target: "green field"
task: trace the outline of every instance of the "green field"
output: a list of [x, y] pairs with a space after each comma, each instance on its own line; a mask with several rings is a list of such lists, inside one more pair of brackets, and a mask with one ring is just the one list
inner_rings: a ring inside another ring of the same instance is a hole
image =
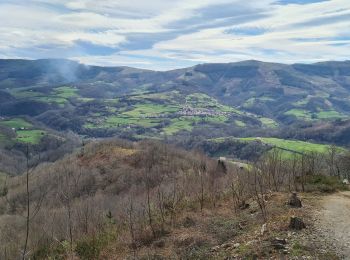
[[347, 116], [343, 115], [340, 113], [334, 110], [330, 110], [326, 111], [323, 111], [319, 112], [316, 114], [318, 119], [326, 119], [343, 118]]
[[261, 102], [259, 103], [264, 103], [274, 101], [274, 99], [270, 97], [266, 96], [261, 96], [263, 97], [255, 97], [247, 99], [243, 105], [244, 108], [250, 108], [254, 106], [255, 104]]
[[[107, 102], [104, 113], [97, 114], [95, 113], [90, 113], [88, 122], [83, 127], [92, 129], [97, 128], [121, 127], [125, 126], [151, 128], [158, 127], [160, 133], [168, 135], [172, 135], [182, 130], [191, 131], [196, 124], [222, 124], [229, 123], [230, 114], [242, 114], [242, 112], [228, 106], [222, 105], [215, 99], [204, 94], [196, 93], [188, 95], [184, 95], [177, 91], [171, 91], [162, 93], [147, 93], [131, 95], [121, 99], [111, 99], [119, 102]], [[185, 109], [193, 109], [193, 115], [189, 114], [175, 115]], [[245, 126], [244, 122], [240, 121], [241, 128]], [[121, 105], [124, 102], [128, 104], [125, 106]]]
[[[275, 147], [272, 149], [281, 149], [282, 153], [282, 157], [286, 159], [290, 158], [293, 154], [298, 153], [298, 154], [303, 153], [308, 153], [313, 152], [322, 154], [327, 152], [331, 145], [320, 144], [302, 141], [294, 140], [289, 140], [276, 138], [258, 137], [237, 138], [235, 137], [224, 137], [220, 138], [211, 139], [211, 141], [218, 142], [223, 142], [226, 140], [236, 140], [244, 142], [252, 142], [254, 141], [266, 144]], [[340, 152], [344, 151], [346, 150], [338, 146]]]
[[309, 111], [301, 109], [292, 109], [290, 110], [286, 112], [285, 111], [285, 115], [289, 115], [309, 121], [310, 120], [312, 120], [312, 113], [309, 112]]
[[50, 93], [45, 94], [45, 93], [39, 91], [40, 89], [17, 88], [9, 91], [10, 93], [11, 94], [17, 98], [24, 98], [31, 99], [37, 101], [44, 102], [50, 104], [56, 103], [62, 107], [63, 106], [67, 103], [69, 98], [78, 97], [77, 91], [79, 91], [77, 89], [69, 86], [63, 86], [56, 88], [52, 89]]
[[277, 122], [272, 119], [263, 117], [264, 118], [260, 118], [260, 120], [263, 126], [269, 128], [277, 128], [279, 126]]
[[7, 144], [12, 142], [16, 142], [32, 144], [38, 144], [43, 136], [45, 135], [45, 131], [37, 129], [34, 128], [33, 124], [21, 118], [12, 118], [14, 119], [5, 120], [0, 122], [0, 125], [6, 126], [6, 127], [15, 129], [15, 131], [16, 137], [12, 138], [12, 139], [0, 133], [0, 143], [3, 144]]
[[21, 128], [31, 128], [33, 125], [30, 123], [21, 118], [16, 118], [9, 120], [1, 121], [0, 124], [6, 126], [10, 128], [20, 129]]
[[246, 125], [243, 121], [237, 120], [234, 121], [236, 126], [241, 127], [245, 127]]
[[319, 109], [319, 112], [313, 113], [307, 110], [301, 109], [292, 109], [284, 113], [287, 115], [291, 115], [296, 117], [307, 121], [316, 120], [329, 119], [346, 118], [347, 116], [340, 113], [334, 110], [323, 110]]
[[267, 138], [252, 137], [248, 138], [239, 138], [239, 140], [246, 141], [259, 141], [279, 148], [286, 149], [302, 153], [309, 152], [325, 153], [330, 146], [329, 145], [319, 144], [301, 141], [294, 140], [290, 140], [275, 138]]
[[151, 104], [145, 103], [147, 104], [139, 104], [135, 105], [133, 110], [125, 112], [122, 114], [135, 118], [150, 117], [157, 116], [176, 112], [179, 110], [179, 106], [167, 105]]
[[39, 130], [18, 130], [17, 132], [16, 141], [24, 143], [33, 144], [38, 144], [43, 136], [45, 135], [45, 131]]
[[56, 88], [54, 90], [55, 93], [54, 96], [59, 97], [65, 99], [66, 99], [78, 96], [77, 95], [77, 89], [72, 87], [67, 86]]
[[191, 131], [193, 128], [193, 123], [196, 121], [194, 120], [196, 119], [187, 117], [188, 118], [180, 118], [171, 120], [171, 124], [163, 129], [163, 133], [167, 135], [172, 135], [182, 130], [189, 131]]

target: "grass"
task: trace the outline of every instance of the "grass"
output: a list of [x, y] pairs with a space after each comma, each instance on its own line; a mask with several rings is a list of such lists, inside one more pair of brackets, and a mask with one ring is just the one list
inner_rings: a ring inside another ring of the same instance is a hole
[[122, 114], [132, 117], [136, 118], [145, 116], [149, 117], [150, 116], [158, 116], [163, 114], [174, 113], [178, 111], [179, 107], [177, 106], [153, 104], [145, 103], [147, 104], [139, 104], [135, 105], [133, 110], [125, 112]]
[[316, 114], [318, 119], [328, 119], [339, 118], [343, 118], [347, 116], [343, 115], [340, 113], [334, 110], [330, 110], [328, 111], [323, 111], [319, 112]]
[[53, 95], [60, 98], [66, 99], [74, 97], [78, 96], [77, 95], [77, 89], [72, 87], [66, 86], [62, 86], [64, 87], [59, 87], [54, 89], [55, 94]]
[[17, 98], [26, 98], [41, 102], [47, 103], [50, 104], [55, 103], [61, 106], [63, 106], [67, 103], [69, 98], [76, 97], [78, 97], [77, 91], [79, 90], [69, 86], [62, 86], [64, 87], [59, 87], [52, 90], [50, 94], [45, 94], [41, 92], [26, 88], [18, 88], [11, 91], [10, 90], [10, 94], [11, 94]]
[[144, 94], [137, 97], [138, 100], [145, 100], [143, 99], [152, 100], [158, 100], [167, 101], [170, 103], [179, 103], [174, 101], [180, 100], [178, 101], [180, 101], [182, 97], [182, 96], [179, 91], [171, 91], [169, 92], [158, 93]]
[[191, 131], [193, 128], [193, 121], [189, 118], [178, 118], [180, 119], [175, 119], [171, 120], [171, 124], [163, 129], [164, 134], [168, 135], [172, 135], [182, 130], [189, 131]]
[[247, 141], [257, 141], [257, 140], [267, 144], [281, 148], [290, 150], [298, 152], [310, 152], [325, 153], [330, 146], [329, 145], [319, 144], [301, 141], [294, 140], [290, 140], [275, 138], [267, 138], [252, 137], [248, 138], [240, 138], [240, 140]]
[[[283, 159], [288, 159], [292, 157], [295, 153], [306, 153], [313, 152], [322, 154], [327, 152], [331, 145], [320, 144], [307, 142], [303, 141], [293, 140], [289, 140], [276, 138], [258, 137], [239, 138], [231, 137], [225, 137], [221, 138], [210, 139], [215, 142], [223, 142], [230, 139], [233, 140], [239, 140], [245, 142], [249, 142], [256, 141], [276, 147], [275, 150], [280, 148], [283, 150], [281, 155]], [[339, 152], [344, 151], [344, 149], [338, 146]], [[291, 151], [285, 151], [289, 149]]]
[[248, 108], [250, 108], [256, 104], [254, 103], [261, 102], [269, 102], [274, 101], [274, 99], [270, 97], [266, 96], [261, 96], [263, 97], [254, 98], [256, 97], [250, 98], [248, 99], [244, 102], [243, 107]]
[[46, 132], [42, 130], [34, 129], [33, 125], [25, 120], [21, 118], [12, 118], [14, 119], [7, 120], [0, 122], [0, 124], [10, 128], [12, 128], [16, 129], [16, 137], [12, 139], [0, 133], [0, 143], [12, 142], [16, 142], [32, 144], [38, 144], [43, 136]]
[[272, 119], [263, 117], [264, 118], [260, 118], [260, 120], [263, 126], [265, 127], [272, 128], [276, 128], [278, 127], [278, 123]]
[[34, 126], [30, 123], [21, 118], [16, 118], [9, 120], [1, 121], [0, 124], [10, 128], [20, 129], [21, 128], [30, 128]]
[[290, 110], [285, 113], [286, 115], [290, 115], [309, 121], [313, 120], [332, 119], [342, 118], [346, 117], [346, 116], [334, 110], [328, 110], [320, 111], [316, 113], [313, 113], [309, 111], [302, 109], [294, 109]]
[[68, 102], [66, 98], [53, 96], [43, 96], [41, 97], [36, 97], [35, 100], [38, 101], [39, 101], [50, 104], [55, 103], [59, 105], [63, 105], [67, 103]]
[[244, 122], [239, 120], [236, 120], [234, 121], [236, 126], [241, 127], [245, 127], [246, 126], [246, 122], [245, 124]]
[[225, 123], [228, 119], [228, 117], [223, 115], [218, 115], [220, 116], [209, 116], [205, 117], [203, 121], [205, 122], [218, 123]]
[[16, 141], [24, 143], [33, 144], [38, 144], [45, 133], [45, 131], [39, 130], [18, 130], [17, 133]]
[[289, 115], [294, 116], [298, 118], [301, 118], [305, 120], [312, 120], [312, 113], [309, 112], [309, 111], [301, 109], [292, 109], [290, 110], [286, 112], [285, 111], [285, 115]]

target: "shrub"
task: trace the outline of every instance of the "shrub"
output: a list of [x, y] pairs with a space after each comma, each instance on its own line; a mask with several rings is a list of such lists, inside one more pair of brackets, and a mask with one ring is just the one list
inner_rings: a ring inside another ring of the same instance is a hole
[[76, 246], [75, 251], [80, 258], [82, 259], [91, 260], [98, 259], [102, 247], [101, 242], [100, 240], [93, 237], [94, 238], [85, 239], [78, 242]]
[[222, 243], [226, 242], [234, 237], [238, 235], [239, 230], [239, 226], [237, 222], [237, 221], [230, 219], [223, 219], [220, 218], [216, 219], [212, 219], [208, 225], [208, 230]]
[[64, 243], [52, 244], [51, 245], [47, 243], [41, 245], [35, 252], [32, 257], [33, 260], [37, 260], [46, 259], [51, 258], [49, 259], [61, 260], [65, 259], [66, 249], [65, 243], [63, 242]]
[[210, 249], [211, 245], [205, 239], [201, 238], [191, 238], [192, 242], [188, 245], [183, 248], [179, 248], [178, 252], [180, 256], [180, 259], [189, 259], [187, 260], [194, 259], [192, 260], [199, 259], [210, 259]]
[[333, 176], [317, 175], [313, 175], [311, 176], [307, 176], [306, 183], [306, 189], [309, 191], [318, 191], [322, 192], [329, 193], [341, 190], [348, 190], [347, 184], [343, 184], [339, 178]]

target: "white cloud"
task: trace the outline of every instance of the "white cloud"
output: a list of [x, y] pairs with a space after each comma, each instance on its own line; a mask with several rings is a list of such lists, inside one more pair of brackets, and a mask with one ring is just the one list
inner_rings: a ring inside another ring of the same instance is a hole
[[[309, 62], [330, 59], [344, 59], [349, 48], [350, 0], [333, 0], [301, 5], [296, 4], [278, 5], [275, 0], [244, 1], [240, 0], [151, 0], [147, 1], [131, 0], [8, 0], [0, 3], [0, 17], [2, 17], [2, 25], [0, 29], [0, 57], [42, 57], [46, 55], [55, 55], [55, 47], [60, 49], [59, 55], [101, 65], [122, 65], [122, 63], [145, 67], [162, 69], [204, 62], [226, 62], [247, 59], [256, 59], [285, 62]], [[100, 55], [84, 53], [76, 45], [78, 41], [90, 42], [94, 45], [122, 50], [115, 53]], [[249, 29], [258, 27], [262, 32], [249, 35]], [[247, 34], [234, 33], [238, 30]], [[226, 16], [219, 17], [224, 11]], [[78, 48], [80, 53], [73, 53]], [[232, 18], [229, 14], [232, 7]]]

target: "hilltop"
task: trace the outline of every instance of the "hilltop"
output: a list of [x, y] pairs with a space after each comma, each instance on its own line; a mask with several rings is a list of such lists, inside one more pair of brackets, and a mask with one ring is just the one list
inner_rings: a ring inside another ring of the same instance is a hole
[[[349, 189], [336, 175], [347, 176], [349, 157], [323, 157], [309, 155], [291, 160], [283, 160], [272, 152], [246, 168], [239, 167], [229, 161], [212, 159], [199, 152], [190, 152], [155, 141], [131, 142], [120, 140], [106, 140], [101, 142], [90, 142], [74, 152], [52, 163], [45, 163], [30, 168], [28, 174], [30, 225], [29, 241], [26, 253], [35, 259], [134, 259], [225, 259], [229, 257], [235, 259], [250, 258], [266, 259], [287, 256], [291, 259], [306, 257], [325, 259], [339, 259], [343, 252], [340, 248], [346, 243], [339, 243], [339, 249], [331, 247], [332, 239], [316, 236], [330, 228], [340, 228], [342, 224], [329, 226], [318, 224], [330, 219], [324, 218], [313, 220], [325, 200], [325, 205], [334, 198], [324, 194]], [[23, 252], [26, 230], [27, 195], [25, 175], [8, 178], [0, 173], [0, 258], [14, 259]], [[303, 208], [293, 208], [287, 204], [290, 190], [298, 191], [303, 204]], [[289, 227], [290, 218], [296, 216], [303, 220], [307, 228], [299, 231]], [[334, 173], [333, 167], [337, 167], [342, 171]], [[342, 203], [349, 203], [345, 196]]]

